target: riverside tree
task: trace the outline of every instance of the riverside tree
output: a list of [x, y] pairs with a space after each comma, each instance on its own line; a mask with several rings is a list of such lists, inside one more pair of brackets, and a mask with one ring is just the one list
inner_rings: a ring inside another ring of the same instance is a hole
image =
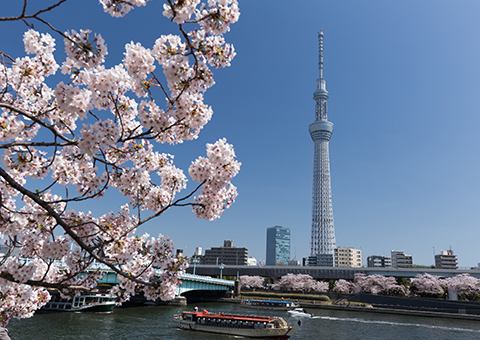
[[354, 292], [363, 292], [378, 295], [398, 295], [403, 296], [407, 294], [407, 290], [403, 285], [399, 285], [394, 277], [388, 277], [381, 275], [367, 275], [359, 273], [354, 275]]
[[410, 291], [412, 294], [424, 297], [431, 297], [438, 298], [444, 294], [444, 288], [446, 284], [445, 280], [435, 275], [424, 273], [426, 274], [420, 274], [416, 276], [416, 277], [412, 279], [410, 287]]
[[264, 286], [264, 278], [259, 276], [255, 276], [243, 275], [239, 277], [242, 286], [243, 286], [251, 288], [263, 288]]
[[344, 293], [348, 294], [353, 293], [354, 289], [354, 285], [352, 282], [342, 279], [340, 279], [336, 281], [332, 290], [334, 292]]
[[465, 274], [460, 274], [453, 277], [447, 278], [443, 280], [447, 289], [450, 289], [456, 292], [461, 300], [480, 301], [480, 279], [473, 277], [468, 274], [464, 273]]
[[[240, 168], [232, 146], [223, 139], [207, 145], [206, 156], [193, 161], [188, 170], [189, 178], [199, 183], [186, 193], [187, 175], [173, 163], [173, 155], [161, 152], [162, 144], [176, 144], [195, 139], [213, 114], [212, 108], [204, 103], [204, 92], [214, 84], [212, 68], [228, 67], [235, 54], [233, 46], [225, 42], [223, 35], [239, 17], [237, 0], [209, 0], [205, 5], [198, 0], [166, 0], [163, 13], [154, 13], [152, 20], [159, 20], [162, 14], [176, 26], [177, 34], [160, 35], [152, 46], [143, 46], [138, 42], [126, 43], [122, 64], [106, 67], [107, 45], [99, 32], [92, 32], [87, 28], [77, 31], [59, 27], [43, 18], [46, 13], [68, 5], [68, 0], [57, 0], [41, 9], [31, 10], [31, 2], [18, 0], [18, 15], [1, 18], [4, 35], [10, 21], [22, 21], [27, 25], [23, 40], [27, 56], [15, 56], [6, 51], [0, 52], [0, 234], [9, 250], [0, 262], [0, 320], [5, 325], [11, 317], [29, 317], [50, 299], [48, 289], [56, 289], [65, 297], [95, 288], [101, 272], [78, 276], [94, 265], [100, 264], [115, 272], [120, 282], [110, 291], [124, 301], [141, 289], [149, 299], [172, 299], [187, 262], [175, 257], [172, 240], [165, 236], [151, 237], [137, 229], [174, 206], [189, 206], [198, 218], [215, 220], [234, 202], [237, 192], [231, 181]], [[102, 199], [108, 192], [118, 193], [119, 209], [100, 216], [82, 210], [82, 202]], [[115, 17], [122, 17], [137, 6], [145, 6], [149, 0], [99, 0], [105, 12]], [[65, 53], [57, 64], [55, 48], [59, 38]]]
[[328, 291], [329, 286], [328, 282], [318, 282], [309, 275], [305, 274], [298, 274], [288, 273], [280, 278], [278, 282], [272, 285], [272, 288], [276, 289], [277, 288], [283, 290], [304, 291], [302, 292], [309, 291], [324, 292]]

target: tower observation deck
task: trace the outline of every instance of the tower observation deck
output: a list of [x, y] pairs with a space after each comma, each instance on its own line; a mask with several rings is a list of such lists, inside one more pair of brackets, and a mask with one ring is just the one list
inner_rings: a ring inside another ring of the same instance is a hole
[[334, 250], [336, 245], [333, 217], [329, 154], [329, 143], [333, 130], [333, 124], [328, 121], [327, 112], [327, 100], [329, 97], [326, 87], [326, 81], [323, 77], [323, 43], [324, 31], [318, 31], [319, 47], [319, 79], [317, 79], [317, 87], [313, 97], [316, 103], [315, 112], [315, 121], [309, 127], [309, 131], [314, 144], [313, 192], [312, 197], [312, 225], [309, 264], [320, 265], [333, 265]]

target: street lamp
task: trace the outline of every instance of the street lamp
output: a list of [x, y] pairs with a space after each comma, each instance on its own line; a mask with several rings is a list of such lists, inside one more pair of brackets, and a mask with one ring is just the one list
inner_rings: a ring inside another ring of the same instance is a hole
[[220, 267], [220, 279], [222, 279], [222, 272], [225, 267], [226, 266], [222, 263], [221, 262], [219, 269]]

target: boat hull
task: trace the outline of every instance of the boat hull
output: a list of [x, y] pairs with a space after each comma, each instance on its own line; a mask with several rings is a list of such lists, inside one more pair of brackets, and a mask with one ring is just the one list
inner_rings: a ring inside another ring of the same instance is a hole
[[64, 299], [57, 295], [53, 295], [51, 299], [40, 311], [53, 312], [82, 312], [105, 313], [112, 313], [115, 306], [115, 298], [112, 297], [105, 294], [89, 294], [87, 295], [83, 295], [77, 296], [70, 300], [68, 299]]
[[103, 305], [89, 305], [75, 308], [69, 307], [71, 308], [57, 308], [49, 307], [47, 306], [42, 308], [42, 311], [49, 312], [81, 312], [102, 313], [113, 313], [115, 305], [116, 304], [107, 304]]
[[297, 309], [287, 311], [288, 314], [293, 317], [299, 317], [312, 318], [313, 316], [313, 314], [307, 313], [301, 308], [295, 308]]
[[299, 307], [299, 305], [294, 303], [290, 301], [274, 300], [261, 300], [247, 299], [241, 301], [241, 304], [246, 307], [258, 309], [277, 310], [283, 311], [287, 311]]
[[289, 339], [292, 334], [292, 327], [285, 328], [279, 329], [247, 329], [228, 327], [220, 327], [204, 325], [201, 325], [191, 321], [179, 320], [174, 319], [180, 328], [186, 330], [227, 335], [254, 338], [281, 339]]
[[290, 316], [295, 317], [299, 317], [312, 318], [312, 314], [302, 313], [290, 312], [290, 311], [288, 312]]

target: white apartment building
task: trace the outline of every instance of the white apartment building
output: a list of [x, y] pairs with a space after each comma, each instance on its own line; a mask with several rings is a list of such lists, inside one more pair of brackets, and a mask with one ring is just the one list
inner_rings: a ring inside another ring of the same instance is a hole
[[362, 252], [361, 250], [349, 247], [336, 247], [335, 250], [335, 267], [362, 267]]

